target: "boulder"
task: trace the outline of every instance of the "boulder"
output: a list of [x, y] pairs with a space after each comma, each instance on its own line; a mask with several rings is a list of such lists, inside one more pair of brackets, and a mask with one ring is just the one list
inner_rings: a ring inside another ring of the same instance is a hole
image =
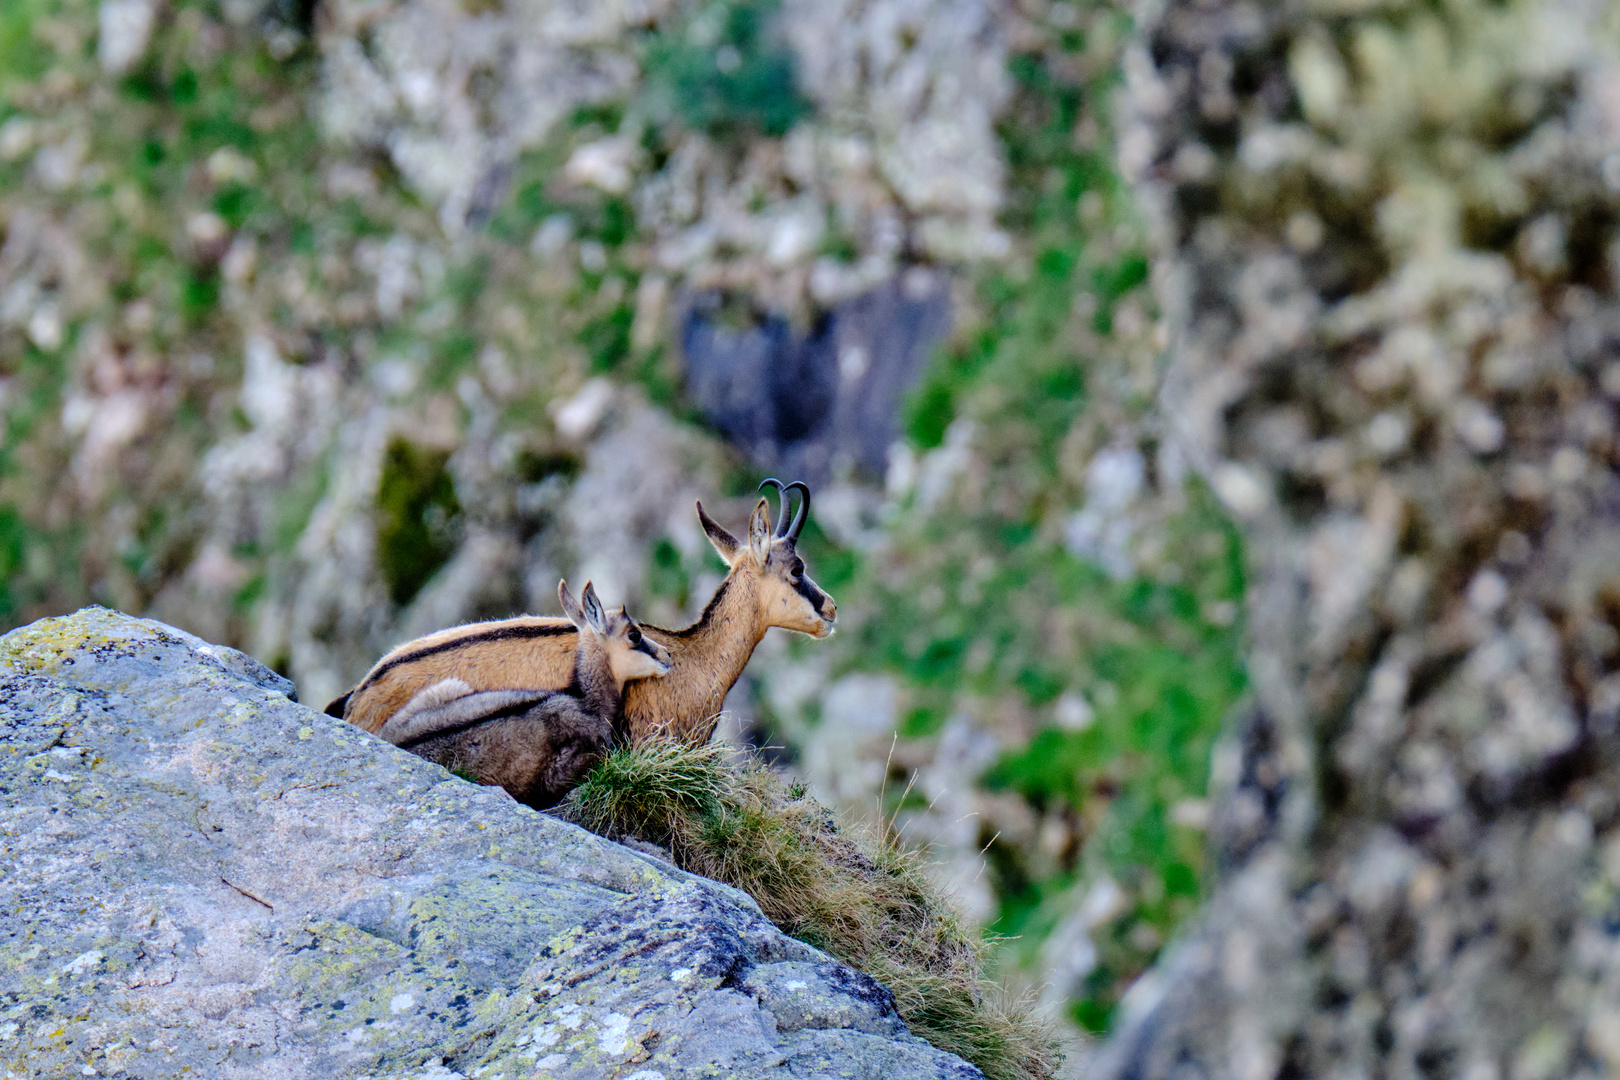
[[293, 702], [291, 684], [248, 657], [155, 622], [92, 608], [0, 637], [0, 1076], [333, 1078], [557, 1077], [674, 1080], [678, 1077], [981, 1077], [974, 1067], [909, 1035], [886, 988], [774, 928], [748, 896], [514, 803], [500, 789], [476, 787], [350, 726]]

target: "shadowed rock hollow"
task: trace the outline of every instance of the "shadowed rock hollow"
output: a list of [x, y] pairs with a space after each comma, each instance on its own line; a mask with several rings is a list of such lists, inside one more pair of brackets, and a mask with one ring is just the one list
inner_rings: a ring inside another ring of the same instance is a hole
[[747, 896], [529, 810], [288, 699], [290, 684], [247, 657], [154, 622], [92, 609], [18, 629], [0, 640], [0, 1076], [421, 1077], [532, 1076], [666, 1080], [695, 1075], [973, 1078], [977, 1069], [907, 1034], [886, 988], [775, 929]]

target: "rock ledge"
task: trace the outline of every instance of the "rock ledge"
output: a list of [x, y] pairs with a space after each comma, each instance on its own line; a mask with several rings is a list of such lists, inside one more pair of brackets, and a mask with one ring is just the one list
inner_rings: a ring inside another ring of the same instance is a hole
[[154, 622], [92, 609], [43, 621], [0, 637], [0, 1078], [71, 1076], [314, 1078], [556, 1077], [667, 1080], [690, 1076], [974, 1079], [977, 1069], [907, 1034], [886, 988], [772, 927], [745, 895], [512, 803], [500, 790], [479, 788], [290, 699], [291, 685], [248, 657]]

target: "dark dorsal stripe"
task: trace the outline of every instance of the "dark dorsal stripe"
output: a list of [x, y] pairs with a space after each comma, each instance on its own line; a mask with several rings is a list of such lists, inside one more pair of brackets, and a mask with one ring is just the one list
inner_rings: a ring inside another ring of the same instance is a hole
[[691, 625], [681, 630], [672, 630], [644, 625], [644, 629], [651, 629], [673, 638], [681, 639], [694, 635], [710, 626], [715, 612], [732, 585], [733, 578], [728, 574], [714, 594], [697, 621]]
[[470, 645], [493, 642], [536, 639], [577, 633], [576, 628], [566, 622], [561, 624], [539, 625], [532, 624], [503, 627], [455, 638], [403, 654], [383, 664], [366, 677], [353, 693], [358, 693], [388, 672], [402, 665]]
[[461, 734], [473, 728], [489, 722], [521, 716], [541, 705], [554, 696], [563, 696], [559, 691], [521, 700], [485, 714], [473, 717], [461, 723], [433, 731], [397, 744], [400, 748], [409, 749], [431, 740]]
[[[503, 627], [455, 638], [406, 653], [387, 661], [370, 673], [350, 694], [339, 700], [345, 703], [395, 668], [438, 654], [478, 643], [533, 639], [578, 633], [570, 623]], [[714, 614], [733, 583], [729, 574], [722, 582], [696, 622], [682, 630], [671, 630], [643, 623], [643, 629], [673, 638], [682, 639], [703, 631], [712, 623]]]

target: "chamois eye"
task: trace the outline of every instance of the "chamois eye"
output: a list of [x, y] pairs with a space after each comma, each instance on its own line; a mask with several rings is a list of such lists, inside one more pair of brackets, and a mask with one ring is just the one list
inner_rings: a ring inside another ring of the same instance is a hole
[[631, 628], [627, 636], [631, 645], [639, 645], [642, 640], [642, 635], [639, 630], [635, 628]]
[[791, 576], [796, 578], [802, 576], [805, 566], [802, 560], [796, 558], [790, 569]]

